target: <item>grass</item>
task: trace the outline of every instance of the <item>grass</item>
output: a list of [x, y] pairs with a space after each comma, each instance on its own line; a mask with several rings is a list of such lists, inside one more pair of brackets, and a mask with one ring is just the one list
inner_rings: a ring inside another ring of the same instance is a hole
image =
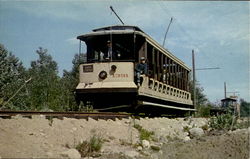
[[77, 151], [78, 150], [81, 155], [81, 157], [86, 157], [94, 155], [95, 153], [100, 151], [102, 147], [103, 143], [103, 139], [101, 137], [97, 135], [93, 135], [90, 139], [89, 141], [83, 141], [83, 142], [78, 144], [76, 147]]
[[135, 128], [139, 131], [140, 135], [140, 139], [141, 141], [144, 140], [148, 140], [148, 141], [152, 139], [152, 137], [154, 134], [154, 132], [146, 130], [147, 129], [142, 128], [142, 126], [138, 124], [135, 124], [134, 127]]

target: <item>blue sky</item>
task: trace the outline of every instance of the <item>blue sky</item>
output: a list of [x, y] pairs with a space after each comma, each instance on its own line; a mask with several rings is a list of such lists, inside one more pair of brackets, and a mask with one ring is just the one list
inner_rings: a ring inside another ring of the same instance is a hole
[[222, 69], [216, 70], [197, 71], [197, 79], [200, 85], [204, 88], [204, 92], [211, 102], [217, 102], [224, 97], [224, 82], [227, 82], [227, 89], [230, 93], [235, 91], [239, 92], [239, 97], [249, 101], [249, 79], [250, 75], [249, 63], [250, 59], [249, 52], [249, 31], [249, 25], [250, 19], [249, 14], [250, 6], [250, 2], [210, 1], [148, 1], [144, 0], [130, 1], [82, 1], [8, 1], [0, 0], [0, 42], [23, 62], [26, 67], [30, 67], [30, 62], [37, 59], [37, 55], [35, 51], [40, 46], [47, 49], [57, 63], [61, 75], [63, 69], [70, 70], [72, 66], [71, 62], [75, 53], [78, 53], [78, 43], [76, 36], [89, 32], [93, 29], [99, 27], [120, 24], [118, 20], [108, 7], [112, 5], [115, 10], [127, 25], [134, 25], [138, 26], [159, 43], [162, 44], [167, 25], [172, 16], [174, 19], [166, 39], [165, 47], [169, 50], [176, 56], [187, 64], [191, 69], [191, 52], [194, 48], [196, 55], [196, 68], [219, 67]]

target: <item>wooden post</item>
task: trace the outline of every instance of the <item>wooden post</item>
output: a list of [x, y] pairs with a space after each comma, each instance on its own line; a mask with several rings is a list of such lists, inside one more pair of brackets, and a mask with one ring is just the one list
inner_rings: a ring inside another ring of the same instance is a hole
[[194, 50], [192, 50], [192, 61], [193, 75], [193, 101], [194, 109], [196, 109], [196, 85], [195, 70], [195, 59]]

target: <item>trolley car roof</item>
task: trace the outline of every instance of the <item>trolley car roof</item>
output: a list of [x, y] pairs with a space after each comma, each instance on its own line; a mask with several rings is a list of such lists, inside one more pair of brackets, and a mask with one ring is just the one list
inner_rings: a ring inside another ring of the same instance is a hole
[[156, 48], [164, 54], [171, 58], [171, 59], [175, 61], [183, 67], [188, 70], [191, 71], [191, 69], [182, 61], [165, 48], [162, 46], [148, 35], [144, 32], [138, 27], [137, 26], [119, 25], [113, 25], [115, 26], [110, 26], [94, 29], [92, 30], [94, 31], [83, 35], [78, 36], [77, 39], [85, 41], [88, 37], [95, 36], [103, 35], [118, 34], [137, 34], [142, 36], [145, 37], [146, 41]]

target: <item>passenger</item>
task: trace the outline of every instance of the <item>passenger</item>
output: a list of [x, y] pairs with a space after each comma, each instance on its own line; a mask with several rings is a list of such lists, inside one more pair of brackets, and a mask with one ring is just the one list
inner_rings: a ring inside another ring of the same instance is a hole
[[137, 85], [140, 86], [141, 84], [141, 78], [140, 80], [141, 76], [141, 75], [145, 74], [146, 76], [148, 73], [148, 67], [146, 61], [144, 57], [141, 57], [140, 59], [140, 63], [137, 64], [135, 69], [136, 73], [136, 75]]
[[112, 45], [111, 41], [108, 40], [107, 43], [107, 54], [106, 59], [109, 60], [109, 59], [112, 60], [113, 54]]
[[104, 53], [100, 51], [100, 61], [104, 61]]

